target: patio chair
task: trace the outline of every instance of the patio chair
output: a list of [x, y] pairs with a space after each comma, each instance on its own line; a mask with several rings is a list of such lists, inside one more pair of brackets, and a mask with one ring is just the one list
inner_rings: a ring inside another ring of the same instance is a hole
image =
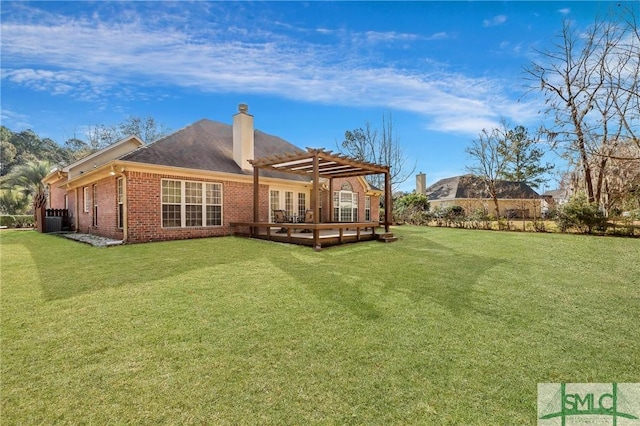
[[[303, 223], [314, 223], [313, 212], [313, 210], [306, 210], [305, 213]], [[300, 232], [307, 233], [311, 232], [311, 230], [309, 229], [305, 229]]]
[[273, 211], [274, 215], [274, 219], [275, 223], [283, 223], [287, 222], [285, 210], [275, 210]]
[[304, 223], [314, 223], [313, 212], [313, 210], [306, 210], [305, 213], [304, 219]]
[[[286, 214], [285, 210], [273, 210], [274, 216], [274, 222], [277, 223], [283, 223], [287, 222]], [[279, 230], [275, 232], [279, 233], [284, 233], [286, 232], [286, 228], [282, 228]]]

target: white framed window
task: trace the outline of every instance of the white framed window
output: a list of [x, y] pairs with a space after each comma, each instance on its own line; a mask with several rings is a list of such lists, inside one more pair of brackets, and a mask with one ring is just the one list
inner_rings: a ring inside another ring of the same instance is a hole
[[162, 227], [195, 227], [222, 226], [222, 185], [218, 183], [212, 183], [172, 180], [162, 180]]
[[162, 180], [162, 227], [178, 227], [182, 226], [181, 203], [182, 205], [182, 186], [180, 181], [168, 180]]
[[279, 189], [275, 188], [270, 190], [269, 202], [270, 218], [271, 223], [275, 221], [274, 214], [273, 215], [274, 210], [284, 210], [287, 217], [292, 217], [297, 216], [298, 219], [304, 217], [305, 211], [307, 207], [306, 202], [308, 192], [302, 192], [294, 191], [287, 189]]
[[295, 194], [291, 191], [285, 191], [285, 211], [287, 215], [287, 216], [291, 216], [294, 212], [294, 198], [293, 194]]
[[90, 209], [89, 198], [89, 188], [87, 187], [83, 187], [83, 210], [85, 213], [89, 213]]
[[276, 190], [270, 190], [270, 222], [275, 222], [274, 210], [279, 210], [280, 208], [280, 191]]
[[117, 180], [117, 226], [119, 229], [123, 229], [124, 213], [124, 193], [123, 178], [119, 177]]
[[339, 222], [357, 222], [358, 218], [358, 193], [345, 190], [334, 191], [333, 200], [333, 210], [334, 221]]
[[306, 209], [306, 194], [304, 193], [298, 193], [298, 201], [297, 205], [298, 209], [298, 217], [303, 218], [304, 218]]
[[371, 221], [371, 197], [367, 195], [365, 197], [365, 221], [367, 222]]
[[185, 227], [203, 226], [203, 201], [202, 182], [184, 182], [185, 194]]
[[222, 184], [211, 184], [209, 183], [205, 185], [206, 196], [205, 205], [206, 212], [205, 215], [205, 226], [222, 226]]

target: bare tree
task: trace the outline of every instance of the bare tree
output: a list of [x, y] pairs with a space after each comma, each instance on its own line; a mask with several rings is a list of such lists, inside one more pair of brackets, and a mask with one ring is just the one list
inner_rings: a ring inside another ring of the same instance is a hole
[[168, 134], [169, 129], [162, 124], [157, 122], [153, 117], [149, 116], [145, 117], [129, 116], [118, 126], [120, 134], [124, 137], [131, 135], [134, 135], [140, 138], [144, 143], [150, 143]]
[[490, 130], [483, 129], [477, 139], [473, 140], [471, 146], [465, 150], [471, 156], [474, 161], [473, 165], [467, 167], [467, 170], [471, 173], [482, 178], [485, 185], [485, 189], [492, 199], [494, 206], [495, 217], [500, 218], [498, 198], [498, 187], [500, 178], [506, 173], [509, 162], [509, 158], [505, 151], [506, 141], [509, 130], [503, 120], [501, 128], [494, 128]]
[[[409, 171], [406, 167], [408, 159], [401, 144], [394, 126], [392, 114], [383, 114], [381, 130], [373, 128], [369, 122], [365, 122], [365, 127], [345, 132], [344, 141], [338, 146], [341, 152], [359, 160], [384, 165], [390, 167], [390, 177], [392, 189], [404, 182], [415, 172], [415, 162]], [[384, 175], [372, 175], [367, 177], [368, 181], [374, 186], [380, 188], [384, 188]]]
[[640, 39], [636, 20], [637, 12], [632, 5], [621, 8], [606, 19], [597, 18], [593, 24], [585, 29], [576, 28], [573, 21], [563, 20], [561, 32], [550, 50], [537, 51], [541, 59], [530, 64], [526, 70], [532, 89], [541, 91], [546, 103], [545, 113], [553, 119], [544, 129], [553, 148], [558, 148], [580, 168], [581, 174], [579, 181], [584, 187], [589, 202], [602, 202], [605, 178], [608, 172], [608, 164], [620, 141], [630, 140], [639, 145], [640, 110], [638, 89], [640, 74]]
[[640, 209], [640, 147], [633, 140], [620, 140], [613, 146], [608, 147], [607, 156], [594, 155], [593, 160], [595, 164], [602, 164], [606, 159], [606, 166], [598, 175], [598, 179], [602, 181], [599, 185], [601, 189], [599, 194], [602, 208], [607, 215], [613, 211], [633, 210]]
[[116, 125], [107, 125], [101, 124], [90, 127], [86, 134], [90, 150], [95, 151], [106, 147], [127, 136], [136, 136], [146, 143], [152, 142], [166, 135], [169, 130], [163, 125], [159, 123], [152, 117], [145, 117], [129, 116], [122, 122]]

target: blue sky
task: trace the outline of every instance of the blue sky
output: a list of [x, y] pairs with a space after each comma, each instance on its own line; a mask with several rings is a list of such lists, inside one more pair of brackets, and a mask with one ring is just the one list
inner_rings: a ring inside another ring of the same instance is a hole
[[[239, 103], [247, 103], [257, 129], [282, 137], [300, 147], [322, 147], [335, 150], [347, 130], [363, 127], [366, 121], [378, 127], [385, 112], [392, 115], [396, 134], [409, 160], [407, 166], [427, 174], [427, 183], [466, 172], [465, 167], [472, 162], [464, 150], [482, 129], [496, 127], [503, 118], [513, 125], [524, 125], [533, 130], [541, 124], [541, 99], [527, 93], [523, 67], [538, 57], [535, 51], [551, 46], [564, 18], [584, 27], [617, 3], [605, 2], [128, 2], [1, 2], [2, 124], [17, 132], [29, 128], [60, 143], [75, 135], [80, 137], [90, 125], [119, 123], [129, 115], [152, 116], [175, 132], [203, 117], [230, 124]], [[397, 189], [412, 190], [416, 181], [412, 177]], [[549, 153], [549, 159], [562, 168], [560, 160]]]

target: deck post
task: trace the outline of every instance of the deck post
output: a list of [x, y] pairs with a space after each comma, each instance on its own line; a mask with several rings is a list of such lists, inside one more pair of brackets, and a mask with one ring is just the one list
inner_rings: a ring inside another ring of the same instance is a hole
[[390, 225], [392, 212], [392, 199], [391, 188], [390, 175], [390, 171], [385, 172], [385, 232], [388, 233]]
[[[254, 166], [253, 193], [253, 222], [258, 224], [259, 220], [259, 167]], [[250, 227], [250, 233], [252, 237], [260, 231], [254, 227]]]
[[328, 212], [329, 218], [328, 222], [332, 222], [334, 220], [333, 215], [333, 208], [334, 210], [333, 201], [333, 196], [334, 188], [333, 184], [334, 184], [333, 178], [329, 178], [329, 203]]
[[[314, 224], [319, 223], [319, 180], [319, 155], [317, 151], [313, 154], [313, 188], [312, 186], [313, 193], [312, 198], [313, 218]], [[319, 230], [314, 226], [313, 235], [313, 240], [314, 250], [320, 250], [319, 237]]]

